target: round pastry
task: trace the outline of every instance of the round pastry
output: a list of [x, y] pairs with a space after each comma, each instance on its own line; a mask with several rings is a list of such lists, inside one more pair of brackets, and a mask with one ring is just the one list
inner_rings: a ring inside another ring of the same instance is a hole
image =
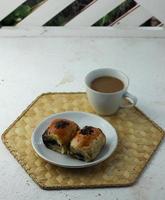
[[102, 148], [105, 144], [106, 142], [106, 138], [101, 129], [90, 126], [86, 126], [82, 129], [77, 131], [77, 133], [70, 143], [70, 154], [80, 160], [86, 161], [88, 162], [94, 160], [96, 157], [100, 152]]
[[74, 122], [66, 119], [54, 119], [44, 133], [42, 137], [43, 139], [43, 141], [46, 146], [47, 147], [52, 150], [57, 151], [63, 154], [68, 152], [68, 147], [69, 149], [70, 142], [74, 136], [75, 136], [77, 131], [79, 130], [79, 126]]

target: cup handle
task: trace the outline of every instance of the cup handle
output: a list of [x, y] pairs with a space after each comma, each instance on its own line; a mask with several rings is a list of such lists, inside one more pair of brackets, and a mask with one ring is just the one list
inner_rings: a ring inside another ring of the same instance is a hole
[[130, 100], [130, 103], [132, 104], [127, 105], [121, 104], [120, 107], [123, 108], [130, 108], [136, 105], [137, 101], [137, 98], [133, 95], [128, 92], [126, 92], [123, 96], [123, 98]]

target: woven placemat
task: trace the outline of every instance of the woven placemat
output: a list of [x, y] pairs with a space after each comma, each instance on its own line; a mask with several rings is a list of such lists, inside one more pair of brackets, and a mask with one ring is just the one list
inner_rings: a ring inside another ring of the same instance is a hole
[[87, 100], [85, 93], [47, 93], [40, 96], [30, 105], [4, 133], [2, 137], [3, 142], [10, 151], [26, 171], [39, 186], [44, 189], [75, 188], [107, 187], [114, 186], [125, 186], [133, 184], [137, 179], [155, 150], [164, 136], [164, 131], [160, 128], [140, 111], [140, 110], [135, 107], [130, 109], [120, 109], [117, 114], [109, 117], [103, 117], [107, 120], [116, 128], [119, 139], [119, 143], [116, 152], [105, 161], [93, 167], [81, 169], [65, 169], [48, 163], [39, 157], [32, 148], [31, 141], [31, 136], [34, 129], [41, 120], [51, 114], [70, 110], [90, 112], [94, 113]]

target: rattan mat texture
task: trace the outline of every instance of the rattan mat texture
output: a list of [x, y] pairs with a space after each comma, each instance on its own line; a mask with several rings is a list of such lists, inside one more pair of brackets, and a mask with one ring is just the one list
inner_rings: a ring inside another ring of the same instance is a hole
[[118, 134], [119, 140], [118, 146], [115, 152], [105, 161], [95, 166], [82, 169], [69, 169], [56, 166], [48, 163], [38, 156], [34, 151], [31, 144], [31, 136], [34, 129], [40, 122], [42, 120], [49, 115], [60, 112], [69, 111], [81, 111], [95, 113], [89, 104], [85, 93], [46, 93], [41, 95], [36, 99], [31, 104], [2, 135], [2, 139], [4, 143], [9, 150], [26, 171], [39, 186], [44, 189], [83, 188], [108, 187], [115, 186], [127, 186], [135, 183], [151, 156], [158, 146], [164, 135], [164, 131], [160, 128], [140, 111], [140, 110], [135, 107], [130, 109], [120, 109], [116, 115], [103, 117], [114, 126]]

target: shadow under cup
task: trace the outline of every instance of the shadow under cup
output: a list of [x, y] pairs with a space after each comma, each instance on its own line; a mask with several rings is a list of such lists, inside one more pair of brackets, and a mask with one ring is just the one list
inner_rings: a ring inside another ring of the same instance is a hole
[[[136, 104], [136, 100], [137, 101], [135, 97], [127, 92], [127, 89], [129, 84], [129, 80], [127, 76], [124, 73], [114, 69], [108, 68], [104, 68], [100, 69], [97, 69], [88, 73], [86, 77], [85, 76], [86, 91], [89, 102], [93, 108], [98, 114], [105, 115], [111, 115], [115, 113], [121, 107], [131, 107]], [[116, 92], [108, 93], [100, 92], [92, 89], [91, 86], [92, 81], [99, 77], [103, 77], [105, 76], [109, 76], [114, 77], [121, 80], [122, 81], [124, 85], [123, 89]], [[123, 98], [124, 98], [127, 97], [131, 99], [133, 103], [132, 104], [131, 106], [123, 106], [122, 104]]]

